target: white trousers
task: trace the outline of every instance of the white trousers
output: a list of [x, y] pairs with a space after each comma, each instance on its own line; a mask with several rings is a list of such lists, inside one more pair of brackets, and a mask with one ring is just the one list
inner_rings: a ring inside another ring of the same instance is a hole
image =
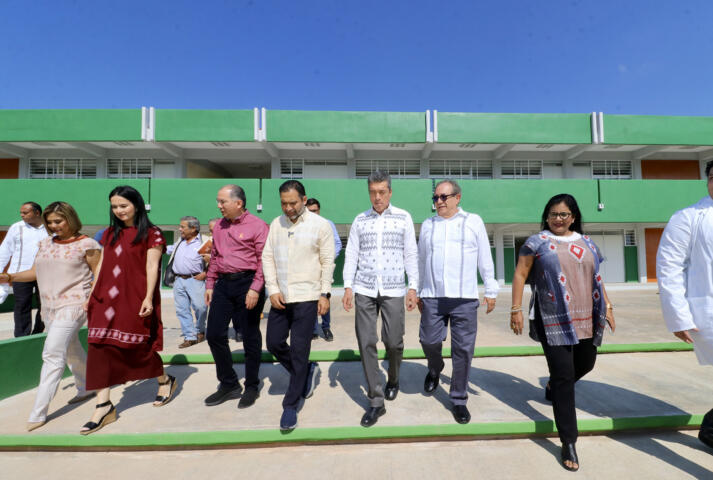
[[42, 353], [43, 363], [37, 395], [33, 409], [28, 420], [30, 422], [38, 422], [46, 420], [49, 405], [57, 390], [67, 364], [75, 378], [75, 384], [79, 395], [85, 395], [86, 375], [86, 363], [87, 355], [79, 340], [78, 331], [86, 321], [87, 317], [81, 305], [72, 305], [55, 309], [43, 309], [42, 314], [47, 326], [47, 335]]

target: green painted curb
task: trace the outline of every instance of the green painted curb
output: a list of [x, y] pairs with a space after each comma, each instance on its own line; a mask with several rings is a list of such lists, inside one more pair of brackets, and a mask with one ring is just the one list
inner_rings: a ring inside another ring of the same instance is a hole
[[[431, 425], [395, 426], [378, 426], [367, 428], [356, 426], [313, 428], [300, 428], [288, 433], [283, 433], [276, 429], [231, 431], [146, 433], [142, 434], [99, 434], [87, 436], [75, 435], [0, 435], [0, 450], [31, 449], [93, 449], [100, 448], [123, 449], [145, 449], [160, 448], [185, 449], [227, 446], [308, 443], [376, 441], [397, 439], [411, 440], [440, 438], [444, 439], [468, 437], [481, 438], [491, 437], [540, 436], [552, 434], [556, 431], [553, 420], [534, 421]], [[700, 426], [703, 415], [673, 415], [663, 416], [586, 419], [577, 421], [580, 433], [605, 433], [647, 429], [668, 429], [691, 428]]]
[[[602, 354], [621, 353], [637, 353], [693, 351], [693, 346], [682, 342], [664, 342], [660, 343], [608, 344], [599, 347], [598, 353]], [[524, 346], [502, 347], [496, 346], [476, 347], [474, 358], [522, 356], [531, 356], [544, 355], [541, 346]], [[357, 361], [361, 359], [359, 352], [351, 349], [315, 351], [310, 352], [310, 360], [318, 362]], [[212, 354], [162, 354], [161, 356], [165, 364], [177, 365], [196, 364], [209, 364], [214, 363]], [[424, 352], [420, 349], [404, 349], [403, 359], [425, 359]], [[275, 356], [263, 351], [261, 361], [266, 362], [276, 362]], [[232, 355], [234, 363], [244, 363], [246, 357], [241, 353], [235, 353]], [[386, 359], [386, 350], [378, 350], [379, 359]], [[449, 348], [443, 348], [443, 356], [449, 358], [451, 353]]]

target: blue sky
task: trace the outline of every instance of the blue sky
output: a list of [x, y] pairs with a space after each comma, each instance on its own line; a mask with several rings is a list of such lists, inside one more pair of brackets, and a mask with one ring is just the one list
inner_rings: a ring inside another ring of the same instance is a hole
[[690, 1], [560, 1], [556, 0], [510, 1], [283, 1], [30, 1], [0, 0], [3, 38], [0, 50], [0, 108], [133, 108], [152, 105], [158, 108], [217, 109], [264, 107], [271, 109], [338, 110], [508, 112], [603, 112], [608, 113], [713, 116], [713, 27], [713, 1]]

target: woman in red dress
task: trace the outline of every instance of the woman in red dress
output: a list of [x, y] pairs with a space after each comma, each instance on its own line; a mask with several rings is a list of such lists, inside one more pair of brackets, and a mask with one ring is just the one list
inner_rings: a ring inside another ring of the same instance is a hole
[[160, 259], [166, 245], [159, 228], [150, 223], [141, 194], [130, 186], [118, 186], [110, 194], [110, 226], [104, 233], [101, 243], [103, 247], [98, 276], [87, 304], [89, 331], [88, 335], [87, 390], [98, 390], [96, 408], [90, 421], [83, 426], [79, 433], [87, 435], [116, 420], [116, 410], [110, 399], [110, 387], [129, 381], [157, 377], [159, 387], [153, 406], [162, 406], [170, 401], [177, 386], [175, 378], [165, 373], [158, 351], [162, 350], [163, 332], [160, 311], [160, 294], [159, 289]]

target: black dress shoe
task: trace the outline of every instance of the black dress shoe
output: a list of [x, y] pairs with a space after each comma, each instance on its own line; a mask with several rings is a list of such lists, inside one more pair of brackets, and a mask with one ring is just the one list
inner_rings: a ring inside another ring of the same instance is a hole
[[[579, 463], [574, 443], [567, 443], [562, 445], [561, 454], [561, 459], [562, 465], [566, 470], [571, 471], [577, 471], [579, 468]], [[567, 466], [564, 461], [570, 461], [577, 465], [575, 466]]]
[[548, 382], [545, 387], [545, 399], [550, 402], [552, 402], [552, 393], [550, 383]]
[[207, 397], [204, 401], [206, 406], [215, 406], [220, 404], [227, 400], [232, 399], [238, 398], [242, 391], [242, 387], [238, 384], [231, 389], [223, 389], [219, 387], [217, 391]]
[[238, 403], [238, 408], [241, 409], [249, 407], [253, 405], [259, 396], [259, 390], [254, 387], [246, 388]]
[[393, 384], [389, 383], [387, 383], [385, 387], [384, 393], [385, 399], [391, 401], [395, 399], [399, 391], [399, 384], [397, 383]]
[[452, 412], [453, 416], [457, 423], [462, 424], [466, 424], [470, 422], [471, 416], [466, 406], [464, 405], [453, 405]]
[[427, 393], [431, 393], [435, 391], [439, 384], [439, 375], [434, 376], [429, 372], [426, 376], [424, 383], [424, 391]]
[[369, 427], [373, 425], [377, 422], [378, 418], [386, 413], [386, 410], [384, 406], [379, 407], [370, 407], [367, 411], [363, 416], [360, 423], [362, 427]]
[[325, 340], [328, 342], [330, 342], [334, 340], [334, 337], [332, 332], [331, 329], [327, 328], [323, 328], [323, 332]]

